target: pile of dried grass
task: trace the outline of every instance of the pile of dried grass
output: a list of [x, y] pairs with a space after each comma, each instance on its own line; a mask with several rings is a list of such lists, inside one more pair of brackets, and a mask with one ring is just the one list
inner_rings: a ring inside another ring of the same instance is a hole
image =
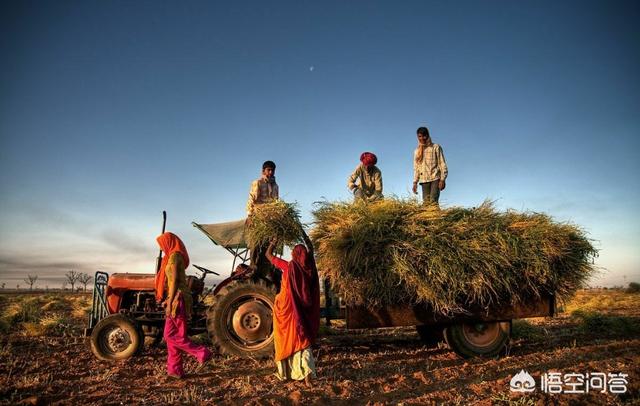
[[295, 204], [287, 203], [281, 200], [256, 206], [245, 231], [245, 237], [249, 245], [264, 245], [275, 239], [281, 244], [292, 246], [301, 241], [302, 241], [302, 226], [299, 212]]
[[333, 286], [348, 304], [361, 304], [372, 306], [400, 303], [428, 303], [438, 312], [446, 314], [463, 312], [471, 307], [521, 303], [532, 297], [555, 293], [559, 299], [568, 298], [583, 285], [594, 271], [592, 259], [597, 253], [581, 229], [573, 225], [556, 223], [548, 215], [536, 213], [498, 212], [489, 201], [476, 208], [451, 208], [443, 210], [421, 205], [415, 201], [388, 199], [368, 204], [321, 203], [314, 213], [316, 225], [312, 233], [316, 248], [318, 267], [323, 276], [328, 276]]

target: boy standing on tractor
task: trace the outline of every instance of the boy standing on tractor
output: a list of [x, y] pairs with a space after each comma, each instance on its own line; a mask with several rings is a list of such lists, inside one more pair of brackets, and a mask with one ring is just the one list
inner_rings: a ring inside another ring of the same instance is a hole
[[[272, 161], [265, 161], [262, 166], [262, 172], [261, 177], [252, 182], [247, 205], [247, 224], [251, 223], [251, 218], [255, 209], [258, 205], [271, 202], [279, 198], [279, 189], [275, 179], [276, 164]], [[267, 246], [254, 246], [250, 248], [250, 265], [256, 269], [263, 269], [263, 265], [270, 266], [269, 262], [264, 255]]]
[[252, 182], [247, 205], [247, 214], [250, 219], [256, 206], [265, 203], [273, 201], [279, 198], [279, 189], [275, 179], [276, 164], [272, 161], [265, 161], [263, 164], [261, 177]]

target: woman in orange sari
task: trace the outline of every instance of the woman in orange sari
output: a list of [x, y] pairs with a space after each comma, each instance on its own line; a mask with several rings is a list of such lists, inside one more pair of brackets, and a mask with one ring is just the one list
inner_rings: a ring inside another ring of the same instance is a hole
[[167, 362], [167, 372], [170, 377], [182, 378], [184, 374], [181, 352], [185, 352], [195, 357], [201, 363], [208, 361], [212, 356], [212, 352], [203, 345], [197, 345], [190, 340], [187, 334], [187, 322], [191, 318], [192, 300], [191, 293], [187, 285], [185, 271], [189, 264], [189, 256], [183, 243], [174, 233], [166, 232], [157, 238], [157, 242], [164, 254], [159, 272], [156, 279], [156, 300], [161, 301], [167, 296], [163, 303], [166, 310], [164, 333], [164, 338], [167, 344], [168, 357]]
[[273, 313], [273, 323], [275, 347], [275, 360], [277, 368], [276, 376], [281, 380], [291, 379], [298, 380], [304, 380], [309, 386], [311, 379], [316, 377], [315, 363], [311, 349], [317, 337], [320, 321], [320, 303], [318, 274], [313, 254], [313, 246], [308, 236], [304, 234], [306, 246], [299, 243], [293, 248], [291, 262], [273, 256], [275, 242], [270, 243], [266, 256], [273, 264], [283, 272], [280, 291], [275, 298]]

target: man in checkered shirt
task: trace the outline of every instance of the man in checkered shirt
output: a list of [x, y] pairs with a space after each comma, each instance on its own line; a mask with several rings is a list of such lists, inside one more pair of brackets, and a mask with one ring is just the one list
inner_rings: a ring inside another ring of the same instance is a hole
[[445, 159], [441, 146], [432, 142], [428, 129], [424, 126], [417, 129], [417, 135], [419, 144], [414, 153], [414, 178], [412, 190], [416, 195], [418, 192], [418, 184], [420, 184], [422, 189], [422, 195], [424, 204], [438, 204], [440, 191], [445, 189], [446, 185], [445, 181], [448, 174], [448, 171]]

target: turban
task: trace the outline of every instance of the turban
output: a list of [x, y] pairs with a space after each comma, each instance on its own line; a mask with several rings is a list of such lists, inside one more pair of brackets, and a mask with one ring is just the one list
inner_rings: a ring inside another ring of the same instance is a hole
[[369, 166], [375, 165], [377, 163], [377, 159], [376, 155], [370, 152], [365, 152], [361, 154], [360, 159], [360, 160], [363, 164], [364, 165], [368, 167]]

